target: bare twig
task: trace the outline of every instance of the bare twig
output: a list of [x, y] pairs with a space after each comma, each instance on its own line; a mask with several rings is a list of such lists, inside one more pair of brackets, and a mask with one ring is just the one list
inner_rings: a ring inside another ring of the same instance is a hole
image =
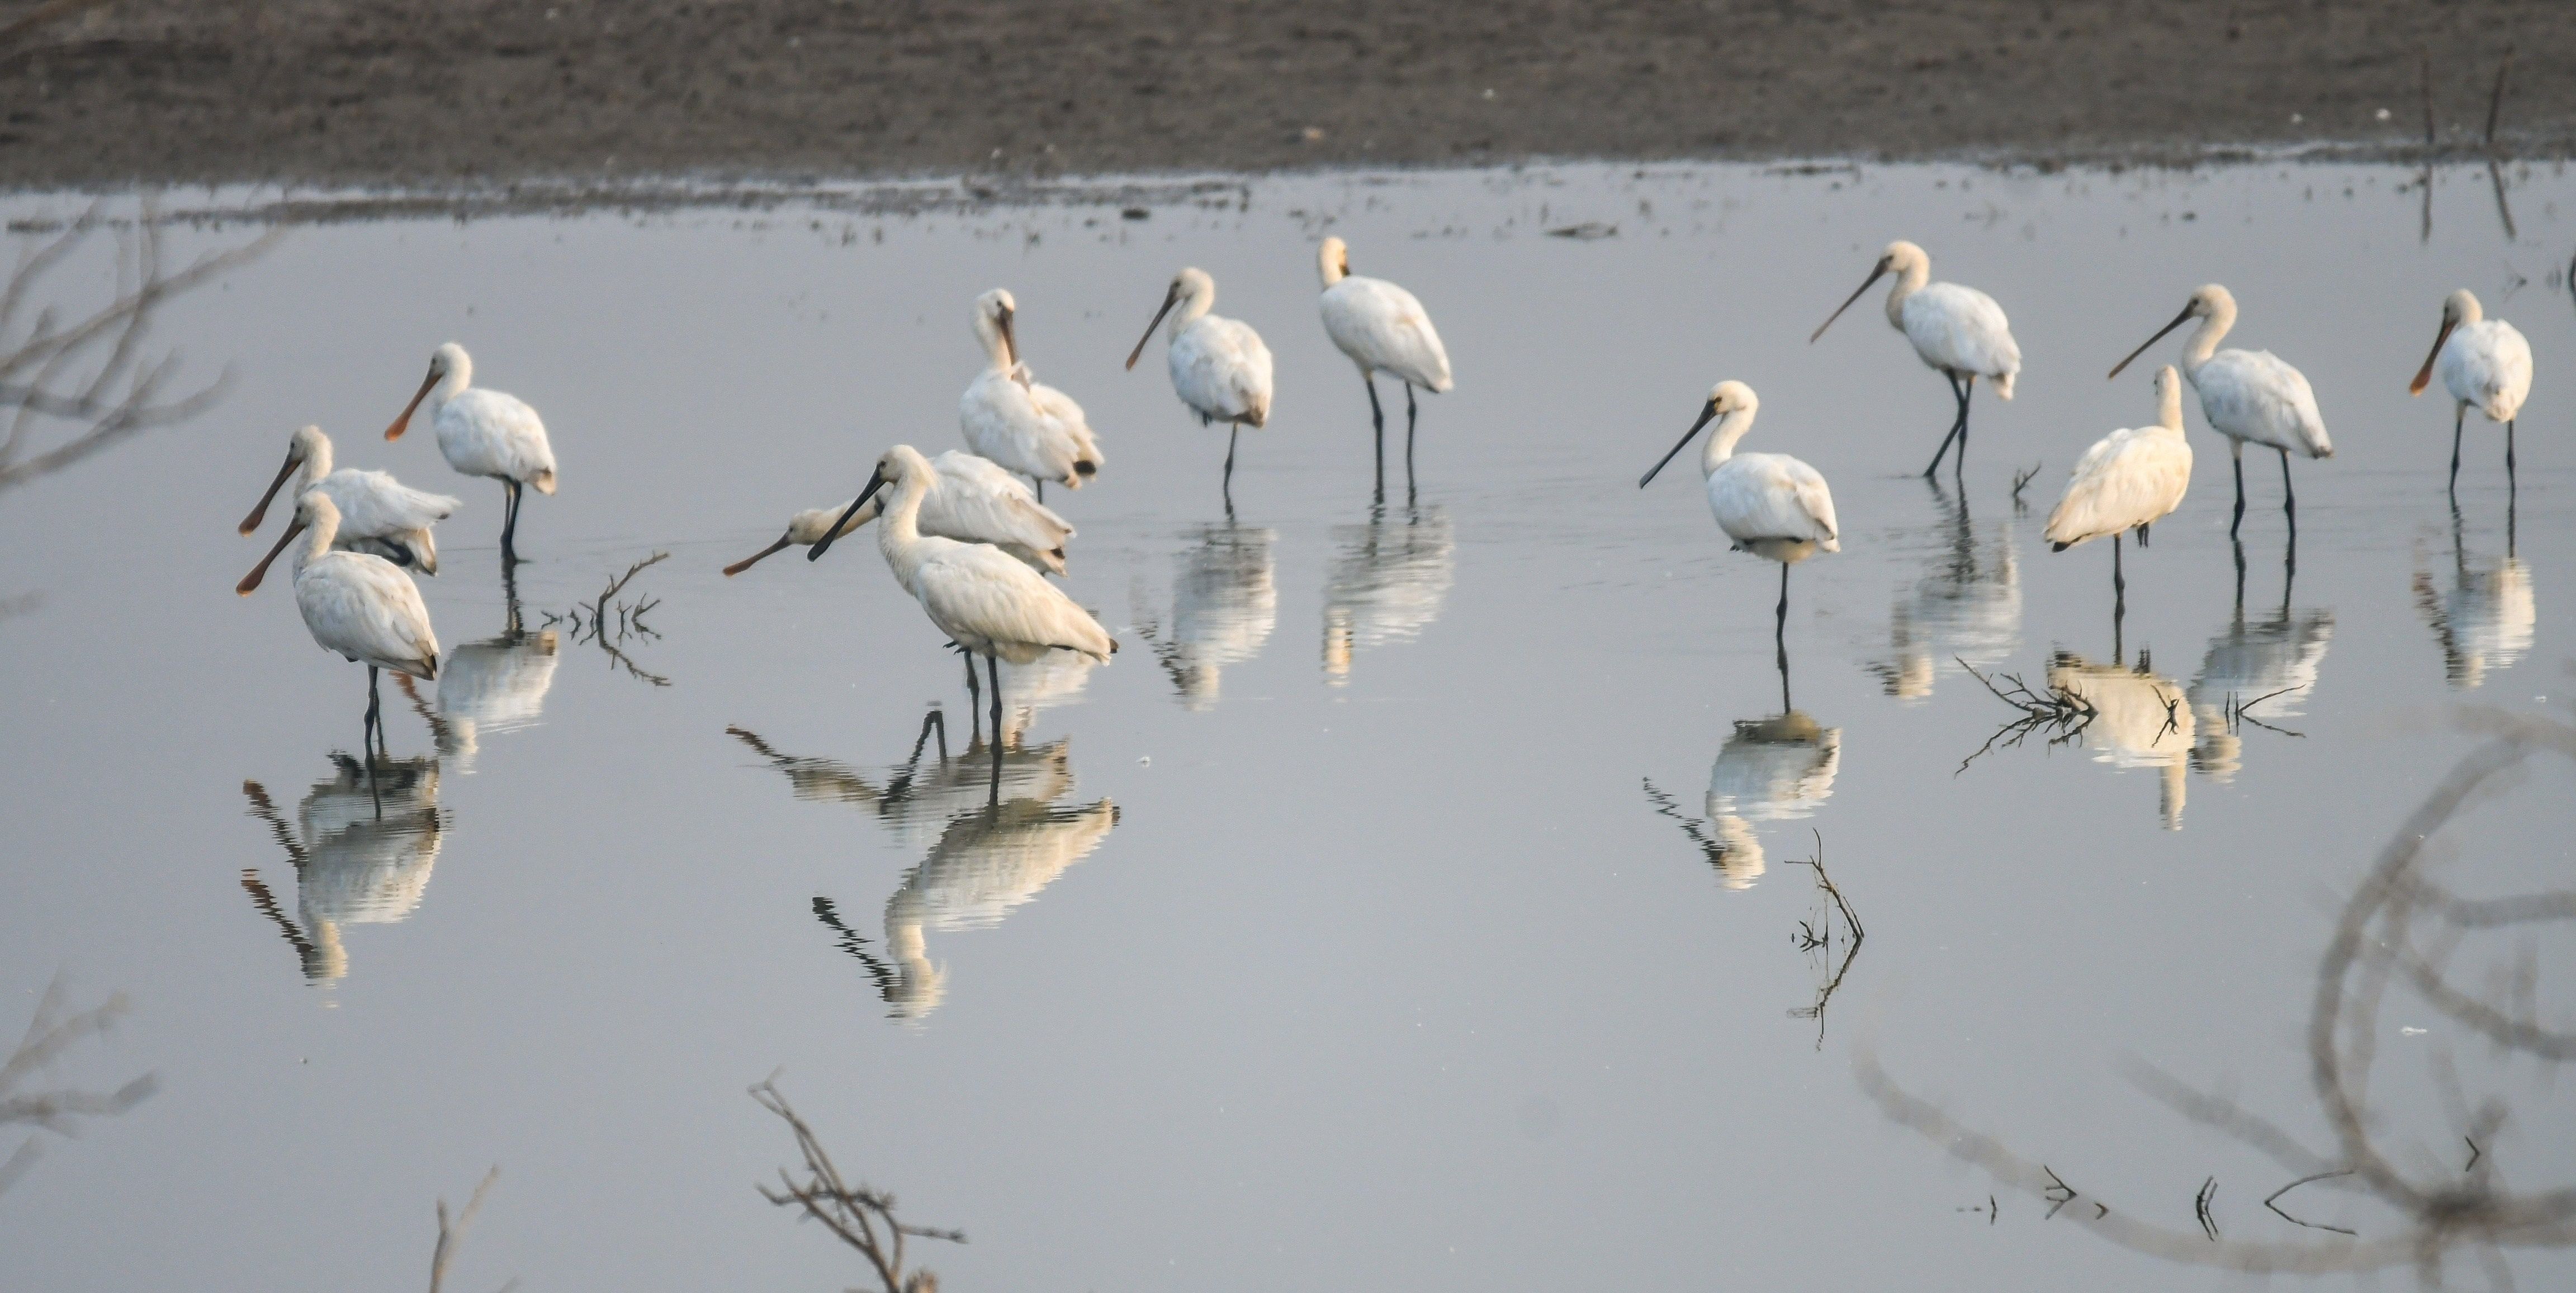
[[465, 1234], [498, 1179], [501, 1170], [495, 1165], [480, 1182], [464, 1207], [451, 1222], [446, 1200], [442, 1197], [437, 1202], [438, 1237], [434, 1248], [428, 1293], [439, 1293], [448, 1269]]
[[669, 552], [659, 551], [632, 564], [624, 573], [610, 580], [595, 600], [577, 604], [565, 614], [544, 613], [545, 624], [568, 623], [575, 642], [588, 641], [601, 648], [613, 664], [623, 667], [630, 676], [657, 687], [670, 686], [668, 677], [641, 668], [620, 647], [634, 637], [658, 639], [661, 635], [642, 620], [642, 614], [662, 604], [658, 598], [646, 598], [639, 604], [618, 603], [615, 598], [639, 573], [669, 558]]
[[[1815, 833], [1816, 852], [1810, 859], [1791, 859], [1790, 865], [1806, 865], [1814, 871], [1818, 885], [1841, 920], [1846, 934], [1844, 951], [1831, 976], [1820, 985], [1813, 1004], [1789, 1011], [1792, 1018], [1814, 1018], [1818, 1023], [1816, 1047], [1820, 1050], [1825, 1036], [1825, 1009], [1849, 972], [1865, 939], [1865, 931], [1850, 904], [1826, 871], [1820, 831]], [[1802, 921], [1796, 938], [1802, 950], [1832, 952], [1832, 915], [1823, 915], [1812, 923]]]
[[2033, 734], [2047, 732], [2046, 742], [2050, 747], [2078, 740], [2099, 714], [2094, 704], [2076, 691], [2054, 687], [2044, 693], [2031, 689], [2018, 674], [1995, 675], [2011, 686], [2007, 689], [1954, 655], [1960, 666], [2003, 702], [2023, 712], [2020, 717], [2006, 723], [1961, 762], [1954, 776], [2000, 743], [2004, 748], [2016, 747]]
[[[0, 1065], [0, 1127], [20, 1125], [67, 1138], [78, 1134], [80, 1118], [118, 1117], [157, 1091], [157, 1075], [146, 1073], [110, 1093], [73, 1089], [22, 1091], [22, 1087], [37, 1071], [46, 1068], [83, 1040], [104, 1035], [131, 1006], [121, 992], [90, 1010], [64, 1014], [66, 990], [58, 977], [40, 998], [26, 1034]], [[43, 1148], [32, 1134], [0, 1164], [0, 1194], [30, 1170]]]
[[2011, 491], [2011, 498], [2017, 510], [2024, 507], [2023, 494], [2024, 490], [2039, 473], [2044, 465], [2044, 460], [2025, 470], [2017, 470], [2014, 474]]
[[854, 1188], [847, 1184], [811, 1127], [798, 1115], [775, 1084], [775, 1075], [748, 1089], [756, 1102], [789, 1123], [804, 1161], [804, 1177], [801, 1181], [784, 1168], [779, 1171], [783, 1192], [758, 1184], [756, 1190], [773, 1205], [798, 1208], [803, 1216], [817, 1221], [868, 1260], [887, 1293], [936, 1293], [937, 1277], [924, 1267], [905, 1274], [905, 1239], [912, 1236], [965, 1244], [964, 1232], [904, 1225], [895, 1217], [896, 1198], [862, 1184]]

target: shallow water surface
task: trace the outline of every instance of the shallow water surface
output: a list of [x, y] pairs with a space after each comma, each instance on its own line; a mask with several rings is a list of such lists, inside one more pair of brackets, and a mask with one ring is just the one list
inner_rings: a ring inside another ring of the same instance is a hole
[[[857, 1257], [754, 1194], [796, 1151], [743, 1089], [772, 1071], [844, 1167], [970, 1244], [914, 1243], [952, 1288], [1967, 1286], [2164, 1289], [2261, 1246], [2340, 1242], [2263, 1206], [2303, 1161], [2239, 1123], [2157, 1099], [2147, 1068], [2229, 1099], [2340, 1165], [2308, 1050], [2320, 972], [2382, 845], [2479, 737], [2454, 714], [2563, 715], [2570, 571], [2565, 175], [2514, 170], [2508, 234], [2483, 171], [2435, 176], [2431, 229], [2405, 171], [2254, 167], [2193, 175], [1576, 167], [1227, 185], [1134, 219], [1082, 204], [876, 216], [804, 201], [761, 210], [315, 225], [163, 310], [155, 338], [238, 380], [215, 410], [0, 498], [9, 866], [0, 869], [0, 982], [137, 1006], [38, 1083], [98, 1090], [156, 1072], [157, 1094], [47, 1151], [0, 1199], [0, 1268], [25, 1289], [403, 1287], [428, 1261], [435, 1201], [502, 1167], [451, 1278], [473, 1288], [846, 1287]], [[1023, 356], [1088, 407], [1108, 462], [1092, 486], [1048, 496], [1079, 528], [1064, 586], [1121, 639], [1116, 661], [1007, 668], [1000, 768], [957, 664], [865, 540], [721, 577], [801, 509], [848, 500], [886, 444], [953, 448], [976, 292], [1013, 289]], [[2194, 491], [2127, 567], [2118, 621], [2103, 544], [2051, 555], [2039, 531], [2069, 464], [2100, 433], [2152, 419], [2151, 365], [2101, 376], [2207, 280], [2235, 290], [2240, 344], [2279, 351], [2314, 381], [2338, 453], [2300, 464], [2294, 561], [2273, 458], [2250, 454], [2242, 549], [2228, 541], [2229, 457], [2193, 408]], [[464, 497], [424, 592], [450, 658], [439, 683], [384, 690], [393, 760], [358, 764], [363, 673], [310, 645], [285, 584], [231, 593], [264, 545], [232, 533], [296, 425], [337, 435], [342, 460]], [[2347, 1031], [2377, 1047], [2370, 1134], [2409, 1179], [2558, 1187], [2576, 1124], [2552, 1068], [2401, 983]], [[1747, 449], [1799, 454], [1833, 482], [1844, 550], [1797, 566], [1775, 652], [1776, 567], [1724, 549], [1685, 456], [1643, 492], [1634, 483], [1726, 377], [1763, 394]], [[1952, 405], [1873, 308], [1806, 336], [1898, 235], [2008, 309], [2028, 364], [2010, 404], [1979, 395], [1964, 475], [1919, 479]], [[1410, 488], [1398, 412], [1379, 494], [1365, 396], [1315, 321], [1313, 243], [1328, 230], [1429, 305], [1456, 360], [1458, 390], [1424, 402]], [[564, 485], [525, 505], [513, 578], [499, 569], [499, 490], [449, 473], [429, 436], [377, 437], [447, 338], [547, 417]], [[1199, 264], [1277, 353], [1279, 401], [1221, 496], [1222, 441], [1172, 400], [1156, 340], [1133, 373], [1118, 364], [1180, 265]], [[2467, 285], [2529, 335], [2540, 363], [2509, 491], [2496, 430], [2473, 422], [2455, 510], [2443, 493], [2447, 408], [2403, 393], [2451, 288]], [[2436, 838], [2444, 882], [2469, 898], [2563, 889], [2576, 778], [2538, 758]], [[2471, 926], [2443, 947], [2455, 982], [2552, 1019], [2557, 925]], [[2409, 1227], [2383, 1197], [2330, 1180], [2279, 1203], [2378, 1241]], [[1963, 1128], [2067, 1183], [2025, 1190], [1943, 1152]], [[2576, 1278], [2564, 1250], [2517, 1241], [2503, 1259], [2529, 1288]], [[241, 242], [239, 226], [179, 229], [182, 251]], [[2011, 706], [1994, 689], [2085, 708], [2083, 722]], [[16, 198], [12, 220], [67, 216], [75, 201]]]

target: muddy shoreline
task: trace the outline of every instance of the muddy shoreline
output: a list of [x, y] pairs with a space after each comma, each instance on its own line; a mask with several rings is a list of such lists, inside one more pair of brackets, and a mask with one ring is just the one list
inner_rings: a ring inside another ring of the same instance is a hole
[[[2423, 156], [2425, 58], [2440, 152], [2480, 153], [2498, 65], [2512, 56], [2496, 148], [2524, 160], [2576, 156], [2576, 4], [2402, 2], [2177, 4], [1836, 0], [1794, 6], [1509, 0], [1466, 6], [1407, 0], [1319, 0], [1306, 4], [930, 0], [864, 3], [421, 0], [133, 0], [92, 7], [21, 33], [1, 53], [0, 185], [21, 189], [253, 183], [485, 192], [535, 179], [568, 193], [683, 175], [714, 184], [979, 175], [1003, 185], [1069, 176], [1498, 164], [1527, 159], [1936, 159], [2035, 164], [2187, 164], [2284, 152], [2381, 160]], [[0, 27], [40, 6], [0, 8]]]

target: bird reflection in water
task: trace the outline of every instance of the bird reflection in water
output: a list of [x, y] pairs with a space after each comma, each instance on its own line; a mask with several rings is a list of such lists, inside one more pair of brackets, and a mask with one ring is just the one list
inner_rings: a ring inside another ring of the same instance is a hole
[[2455, 505], [2452, 511], [2453, 558], [2448, 588], [2437, 587], [2434, 574], [2419, 562], [2411, 583], [2417, 608], [2435, 636], [2444, 657], [2446, 676], [2454, 689], [2477, 689], [2490, 669], [2508, 669], [2532, 649], [2536, 620], [2536, 601], [2529, 568], [2517, 555], [2514, 508], [2507, 509], [2506, 548], [2501, 558], [2472, 560], [2466, 553], [2463, 518]]
[[434, 867], [447, 819], [437, 803], [441, 768], [435, 758], [377, 759], [373, 772], [345, 754], [334, 753], [335, 776], [316, 782], [301, 802], [293, 828], [282, 819], [265, 788], [257, 781], [243, 782], [250, 815], [264, 821], [294, 867], [297, 879], [296, 916], [289, 918], [255, 868], [245, 868], [240, 879], [258, 911], [273, 921], [298, 954], [307, 981], [324, 983], [344, 978], [349, 970], [340, 930], [344, 924], [399, 923], [419, 905]]
[[1940, 544], [1911, 588], [1897, 596], [1890, 615], [1891, 657], [1868, 667], [1881, 681], [1885, 694], [1913, 704], [1931, 696], [1938, 672], [1957, 663], [1988, 669], [2008, 658], [2020, 643], [2022, 594], [2010, 520], [1988, 527], [1983, 546], [1963, 489], [1954, 502], [1936, 481], [1930, 491], [1943, 519], [1931, 531]]
[[[813, 899], [815, 917], [833, 931], [838, 945], [865, 966], [894, 1019], [920, 1020], [942, 1004], [947, 972], [929, 958], [926, 934], [993, 927], [1098, 847], [1120, 818], [1117, 807], [1106, 798], [1087, 805], [1060, 803], [1073, 788], [1063, 740], [1041, 748], [1038, 759], [996, 764], [974, 751], [952, 760], [945, 750], [944, 724], [928, 720], [902, 773], [879, 785], [830, 762], [780, 757], [756, 736], [737, 728], [731, 731], [790, 774], [800, 799], [841, 799], [872, 804], [905, 835], [939, 822], [936, 840], [886, 903], [881, 951], [870, 951], [870, 939], [848, 925], [828, 896]], [[935, 764], [921, 768], [923, 747], [935, 732], [941, 737]], [[980, 805], [960, 806], [957, 793], [970, 779]]]
[[2242, 767], [2242, 726], [2248, 723], [2287, 736], [2302, 735], [2280, 725], [2302, 715], [2301, 706], [2314, 689], [2335, 623], [2332, 609], [2293, 610], [2286, 575], [2279, 610], [2249, 622], [2244, 608], [2242, 575], [2230, 624], [2211, 639], [2200, 670], [2186, 691], [2196, 722], [2196, 737], [2190, 758], [2193, 769], [2225, 783]]
[[1274, 530], [1243, 528], [1230, 524], [1203, 526], [1183, 534], [1192, 543], [1177, 555], [1172, 614], [1168, 626], [1156, 623], [1147, 611], [1137, 611], [1137, 628], [1174, 684], [1184, 705], [1195, 712], [1212, 709], [1219, 699], [1222, 670], [1257, 657], [1275, 626], [1278, 602], [1274, 574]]
[[481, 738], [531, 727], [537, 724], [559, 660], [559, 639], [555, 629], [525, 630], [513, 572], [504, 570], [505, 626], [500, 636], [457, 646], [442, 660], [434, 709], [424, 705], [407, 676], [396, 679], [431, 730], [441, 754], [450, 758], [456, 772], [470, 776]]
[[2134, 666], [2094, 664], [2071, 652], [2059, 652], [2052, 660], [2047, 678], [2051, 692], [2084, 707], [2087, 717], [2071, 735], [2099, 761], [2121, 769], [2153, 768], [2160, 776], [2160, 813], [2165, 829], [2180, 830], [2187, 792], [2184, 779], [2198, 729], [2184, 690], [2174, 682], [2153, 672], [2148, 652], [2142, 649]]
[[1769, 717], [1739, 720], [1712, 765], [1704, 808], [1706, 821], [1683, 817], [1670, 797], [1647, 780], [1645, 790], [1657, 812], [1679, 821], [1685, 834], [1699, 847], [1726, 889], [1748, 889], [1767, 871], [1767, 860], [1754, 824], [1805, 819], [1830, 796], [1840, 765], [1840, 728], [1825, 728], [1807, 714], [1790, 706], [1785, 663], [1782, 670], [1783, 712]]
[[[788, 777], [794, 797], [804, 801], [845, 803], [870, 809], [906, 848], [926, 846], [958, 814], [1022, 797], [1050, 802], [1070, 792], [1072, 785], [1066, 738], [1030, 748], [1014, 738], [995, 760], [980, 736], [955, 758], [949, 755], [943, 712], [934, 707], [926, 715], [908, 759], [874, 774], [841, 760], [784, 754], [756, 733], [737, 726], [726, 730]], [[935, 757], [925, 763], [923, 756], [936, 739]]]
[[1444, 508], [1405, 508], [1401, 520], [1390, 520], [1383, 504], [1372, 507], [1367, 524], [1335, 527], [1333, 535], [1338, 550], [1327, 575], [1324, 605], [1323, 670], [1330, 685], [1347, 684], [1354, 651], [1413, 640], [1436, 620], [1454, 580], [1454, 534]]

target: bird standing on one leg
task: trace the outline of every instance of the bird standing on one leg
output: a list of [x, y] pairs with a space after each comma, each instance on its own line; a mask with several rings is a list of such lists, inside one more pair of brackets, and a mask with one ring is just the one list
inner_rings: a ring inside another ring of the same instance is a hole
[[1750, 430], [1760, 404], [1753, 389], [1740, 381], [1718, 383], [1689, 431], [1638, 483], [1643, 489], [1705, 426], [1717, 422], [1701, 461], [1708, 499], [1716, 522], [1737, 549], [1781, 564], [1781, 592], [1775, 611], [1775, 640], [1785, 669], [1785, 617], [1787, 612], [1789, 567], [1819, 552], [1839, 552], [1837, 519], [1827, 483], [1813, 467], [1790, 455], [1766, 453], [1735, 454], [1734, 446]]
[[2089, 448], [2073, 469], [2064, 494], [2048, 519], [2045, 535], [2055, 552], [2098, 538], [2110, 536], [2114, 546], [2115, 625], [2125, 610], [2125, 579], [2121, 569], [2120, 545], [2123, 532], [2136, 531], [2141, 547], [2147, 545], [2150, 525], [2178, 508], [2188, 488], [2193, 454], [2184, 434], [2180, 398], [2181, 380], [2174, 366], [2163, 366], [2154, 379], [2160, 415], [2153, 425], [2115, 430]]
[[1146, 345], [1167, 314], [1173, 317], [1167, 344], [1169, 374], [1176, 396], [1207, 425], [1221, 420], [1231, 427], [1223, 480], [1228, 506], [1237, 435], [1242, 426], [1264, 427], [1272, 406], [1273, 358], [1258, 334], [1247, 324], [1211, 314], [1216, 288], [1208, 275], [1195, 268], [1183, 268], [1171, 282], [1164, 301], [1125, 363], [1131, 372]]
[[461, 474], [499, 479], [505, 490], [505, 517], [500, 546], [505, 564], [517, 562], [514, 531], [525, 486], [532, 485], [547, 496], [557, 491], [557, 467], [544, 426], [534, 409], [511, 394], [471, 387], [472, 363], [463, 347], [452, 342], [437, 347], [422, 385], [384, 434], [388, 442], [401, 438], [415, 410], [427, 401], [443, 456]]

